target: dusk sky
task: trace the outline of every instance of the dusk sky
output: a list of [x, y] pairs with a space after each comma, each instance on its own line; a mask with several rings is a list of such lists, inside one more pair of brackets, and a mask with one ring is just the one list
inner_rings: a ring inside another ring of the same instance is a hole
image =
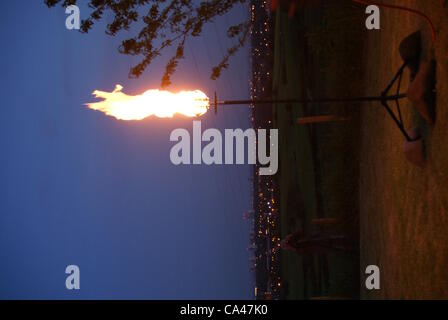
[[[85, 103], [94, 101], [91, 94], [94, 89], [113, 91], [115, 84], [121, 84], [125, 93], [134, 95], [160, 86], [160, 80], [169, 54], [165, 54], [147, 69], [139, 79], [128, 79], [129, 68], [141, 58], [122, 55], [116, 51], [121, 38], [134, 35], [135, 29], [112, 38], [104, 33], [107, 19], [98, 24], [87, 34], [65, 28], [66, 13], [60, 5], [48, 10], [43, 1], [2, 1], [0, 5], [3, 15], [0, 24], [2, 47], [0, 62], [2, 97], [0, 135], [1, 160], [0, 175], [0, 298], [49, 299], [92, 299], [121, 298], [128, 299], [175, 298], [241, 299], [253, 297], [253, 281], [250, 269], [248, 246], [250, 226], [241, 216], [251, 207], [250, 165], [173, 165], [168, 155], [174, 143], [169, 141], [170, 132], [177, 128], [186, 128], [191, 132], [193, 119], [178, 116], [172, 119], [149, 118], [141, 121], [120, 121], [84, 107]], [[250, 62], [248, 46], [232, 59], [230, 67], [217, 82], [210, 80], [211, 67], [219, 62], [226, 49], [232, 42], [224, 35], [228, 25], [243, 21], [248, 15], [247, 7], [238, 6], [232, 13], [207, 26], [204, 35], [189, 42], [186, 47], [186, 55], [173, 79], [172, 91], [183, 89], [200, 89], [211, 97], [216, 89], [220, 98], [248, 99]], [[201, 117], [203, 128], [250, 128], [248, 107], [231, 107], [218, 113], [209, 112]], [[68, 291], [65, 287], [65, 267], [71, 264], [79, 265], [81, 275], [81, 290]], [[81, 18], [85, 18], [90, 11], [81, 5]]]

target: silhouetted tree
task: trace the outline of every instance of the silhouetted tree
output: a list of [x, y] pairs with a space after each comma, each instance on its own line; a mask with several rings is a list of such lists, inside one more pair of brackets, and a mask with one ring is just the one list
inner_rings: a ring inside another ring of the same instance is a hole
[[[123, 30], [128, 30], [132, 24], [141, 21], [144, 25], [135, 36], [122, 41], [118, 51], [123, 54], [143, 56], [141, 62], [130, 69], [129, 76], [138, 78], [156, 57], [160, 56], [163, 50], [169, 47], [175, 46], [175, 53], [168, 61], [162, 80], [162, 88], [171, 84], [170, 78], [176, 70], [180, 59], [184, 59], [184, 47], [188, 37], [196, 37], [201, 34], [204, 25], [227, 13], [238, 3], [244, 3], [248, 0], [212, 0], [199, 2], [192, 0], [90, 0], [88, 5], [91, 9], [89, 17], [81, 21], [81, 32], [86, 33], [91, 29], [95, 22], [101, 20], [104, 13], [108, 11], [113, 14], [113, 21], [107, 25], [106, 33], [113, 36]], [[238, 51], [244, 44], [249, 33], [250, 21], [242, 21], [241, 23], [231, 26], [227, 31], [227, 37], [236, 39], [236, 43], [232, 47], [228, 48], [221, 61], [212, 70], [211, 79], [217, 79], [223, 70], [228, 67], [230, 57]], [[63, 7], [76, 4], [76, 0], [44, 0], [47, 7], [53, 7], [60, 2]], [[140, 12], [147, 12], [141, 16]]]

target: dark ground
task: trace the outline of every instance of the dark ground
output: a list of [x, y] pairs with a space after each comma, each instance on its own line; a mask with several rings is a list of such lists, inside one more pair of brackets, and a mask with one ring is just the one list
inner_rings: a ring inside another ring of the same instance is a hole
[[[439, 1], [396, 0], [388, 2], [422, 10], [433, 20], [438, 32], [435, 48], [437, 63], [437, 121], [434, 127], [427, 127], [408, 101], [403, 103], [403, 117], [407, 127], [419, 125], [423, 132], [426, 146], [426, 168], [420, 169], [406, 162], [401, 150], [403, 138], [383, 108], [377, 103], [346, 105], [277, 105], [274, 109], [276, 115], [274, 125], [280, 129], [280, 175], [282, 236], [298, 230], [308, 233], [316, 229], [310, 220], [317, 217], [340, 217], [344, 222], [338, 231], [349, 234], [360, 241], [360, 257], [332, 253], [326, 257], [302, 257], [292, 253], [282, 254], [282, 276], [289, 284], [289, 298], [337, 297], [362, 298], [448, 298], [448, 216], [448, 155], [445, 138], [448, 114], [444, 108], [448, 94], [444, 89], [448, 74], [446, 68], [448, 41], [447, 8]], [[424, 35], [424, 52], [428, 52], [430, 34], [424, 21], [416, 15], [392, 9], [381, 9], [381, 31], [368, 31], [364, 26], [364, 8], [347, 1], [340, 1], [304, 9], [296, 18], [290, 20], [285, 13], [277, 13], [275, 36], [274, 90], [279, 98], [374, 95], [382, 91], [401, 64], [398, 48], [401, 39], [420, 28]], [[328, 113], [349, 116], [349, 121], [339, 123], [299, 126], [295, 122], [299, 116]], [[379, 265], [381, 272], [381, 290], [369, 291], [364, 289], [365, 267], [371, 264]], [[409, 76], [406, 72], [402, 86], [407, 89]]]
[[[448, 123], [448, 114], [446, 110], [447, 96], [447, 72], [448, 26], [447, 22], [448, 8], [442, 5], [443, 1], [425, 1], [409, 0], [392, 2], [418, 9], [427, 14], [433, 21], [438, 32], [435, 48], [435, 56], [437, 60], [437, 118], [435, 127], [428, 127], [414, 110], [410, 103], [405, 102], [403, 116], [408, 127], [419, 125], [423, 132], [426, 145], [426, 168], [420, 169], [408, 163], [401, 152], [403, 139], [383, 110], [376, 108], [364, 108], [361, 115], [360, 190], [359, 194], [361, 221], [361, 272], [368, 264], [376, 264], [380, 267], [382, 288], [378, 291], [362, 291], [362, 298], [389, 298], [396, 299], [409, 298], [413, 299], [448, 298], [448, 179], [448, 150], [446, 140], [446, 130]], [[424, 32], [424, 55], [429, 52], [430, 34], [426, 23], [420, 18], [414, 15], [393, 10], [382, 10], [382, 30], [366, 38], [365, 65], [365, 73], [364, 82], [369, 84], [364, 90], [379, 91], [402, 62], [398, 54], [398, 45], [402, 38], [419, 29]], [[409, 77], [407, 73], [402, 87], [407, 88]]]
[[[354, 105], [350, 110], [344, 105], [333, 106], [310, 104], [275, 105], [276, 123], [280, 132], [280, 174], [282, 237], [297, 230], [307, 235], [320, 230], [312, 223], [312, 219], [326, 217], [339, 219], [341, 222], [329, 228], [330, 232], [348, 235], [357, 246], [359, 238], [358, 170], [358, 142], [355, 138], [359, 131], [359, 113]], [[346, 19], [347, 10], [353, 10], [352, 6], [330, 5], [308, 8], [293, 20], [280, 11], [277, 15], [275, 37], [274, 89], [278, 98], [292, 98], [338, 96], [347, 97], [358, 82], [340, 81], [349, 77], [354, 77], [360, 73], [360, 63], [347, 69], [345, 61], [348, 54], [354, 56], [359, 55], [359, 46], [351, 44], [353, 26], [359, 22], [355, 11], [350, 19]], [[294, 299], [324, 297], [359, 298], [359, 255], [335, 252], [325, 255], [300, 256], [296, 253], [284, 252], [282, 256], [282, 276], [289, 281], [290, 298]], [[319, 114], [350, 115], [348, 122], [302, 126], [297, 125], [296, 120], [300, 117]], [[347, 27], [335, 26], [342, 21]]]

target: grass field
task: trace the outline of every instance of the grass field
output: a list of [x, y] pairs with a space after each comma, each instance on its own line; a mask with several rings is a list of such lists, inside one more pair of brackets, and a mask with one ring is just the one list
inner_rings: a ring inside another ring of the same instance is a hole
[[[282, 275], [289, 283], [289, 298], [309, 298], [319, 296], [375, 298], [448, 298], [448, 149], [445, 139], [448, 114], [445, 108], [447, 101], [446, 85], [448, 74], [446, 67], [448, 43], [447, 8], [439, 1], [396, 0], [389, 2], [422, 10], [433, 20], [438, 33], [434, 51], [437, 62], [437, 118], [435, 127], [428, 127], [407, 101], [403, 106], [403, 116], [407, 127], [420, 126], [425, 139], [427, 164], [424, 170], [407, 163], [401, 151], [403, 138], [386, 113], [378, 104], [338, 105], [278, 105], [274, 107], [276, 125], [280, 131], [280, 173], [282, 236], [297, 230], [312, 231], [311, 219], [315, 217], [352, 217], [341, 227], [343, 231], [360, 237], [360, 257], [333, 254], [326, 257], [303, 257], [290, 253], [282, 253]], [[365, 15], [360, 7], [353, 6], [350, 1], [340, 1], [323, 6], [309, 8], [295, 19], [290, 19], [282, 12], [277, 13], [275, 35], [274, 92], [280, 98], [368, 95], [380, 94], [402, 62], [397, 51], [400, 40], [417, 29], [424, 31], [424, 53], [429, 51], [430, 35], [424, 21], [417, 16], [397, 10], [381, 9], [381, 31], [367, 31], [364, 27]], [[299, 116], [326, 113], [351, 116], [348, 122], [298, 127], [296, 120]], [[381, 289], [373, 291], [363, 289], [365, 267], [371, 264], [379, 265], [381, 272]], [[327, 264], [329, 278], [324, 282], [323, 277]], [[407, 88], [408, 82], [406, 73], [402, 88]]]
[[[352, 178], [357, 175], [357, 147], [352, 134], [358, 130], [358, 112], [350, 113], [351, 120], [347, 123], [322, 124], [309, 126], [297, 125], [296, 120], [306, 115], [329, 114], [348, 115], [346, 106], [336, 106], [293, 104], [275, 106], [275, 124], [280, 130], [280, 175], [282, 236], [298, 230], [308, 234], [318, 229], [310, 223], [313, 218], [324, 217], [339, 218], [347, 223], [338, 226], [336, 231], [348, 234], [358, 242], [359, 219], [357, 179]], [[330, 56], [340, 56], [337, 50], [353, 50], [348, 43], [340, 43], [329, 50], [316, 40], [329, 35], [323, 35], [326, 21], [318, 19], [331, 11], [333, 15], [344, 10], [331, 5], [322, 10], [308, 13], [296, 19], [290, 19], [282, 12], [277, 12], [275, 34], [275, 52], [273, 92], [279, 98], [298, 98], [337, 95], [347, 97], [348, 86], [341, 87], [332, 83], [341, 83], [336, 77], [354, 74], [355, 70], [349, 70], [343, 65], [336, 65]], [[294, 253], [284, 252], [282, 256], [282, 275], [288, 282], [290, 291], [289, 298], [295, 299], [327, 296], [353, 298], [359, 297], [359, 256], [340, 253], [332, 253], [327, 256], [300, 256]], [[327, 74], [327, 70], [332, 70], [332, 74]], [[356, 19], [347, 22], [354, 24]]]
[[[408, 0], [392, 2], [424, 11], [433, 20], [438, 32], [435, 48], [435, 56], [437, 60], [437, 116], [436, 125], [432, 128], [428, 127], [415, 112], [410, 103], [405, 104], [403, 117], [408, 127], [419, 125], [424, 133], [426, 146], [427, 166], [422, 170], [406, 162], [401, 151], [403, 139], [382, 109], [364, 108], [361, 116], [360, 188], [361, 240], [361, 267], [371, 264], [376, 264], [381, 268], [382, 288], [378, 291], [362, 291], [363, 298], [448, 298], [448, 149], [446, 141], [446, 133], [448, 114], [446, 109], [447, 97], [447, 73], [448, 26], [447, 22], [448, 9], [437, 0], [429, 1]], [[424, 57], [429, 50], [430, 38], [429, 29], [423, 20], [417, 16], [394, 10], [382, 10], [382, 31], [367, 37], [365, 62], [366, 77], [362, 80], [367, 84], [366, 89], [378, 91], [401, 63], [397, 50], [400, 40], [419, 28], [424, 32]], [[407, 80], [403, 85], [407, 88]]]

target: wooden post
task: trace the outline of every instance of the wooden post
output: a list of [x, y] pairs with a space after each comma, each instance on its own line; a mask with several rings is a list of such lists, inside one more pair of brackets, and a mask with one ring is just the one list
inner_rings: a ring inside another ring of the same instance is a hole
[[302, 117], [297, 119], [297, 123], [300, 125], [319, 123], [336, 122], [345, 121], [349, 120], [349, 118], [341, 116], [333, 115], [320, 115], [318, 116], [314, 116]]
[[330, 225], [336, 225], [340, 220], [341, 219], [331, 218], [320, 218], [316, 219], [312, 219], [312, 224], [315, 225], [321, 226]]

